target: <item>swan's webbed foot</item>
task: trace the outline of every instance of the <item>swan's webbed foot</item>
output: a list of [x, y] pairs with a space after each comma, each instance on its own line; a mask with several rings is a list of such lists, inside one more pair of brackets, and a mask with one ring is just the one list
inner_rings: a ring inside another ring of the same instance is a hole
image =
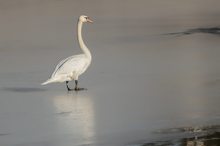
[[76, 91], [80, 91], [87, 90], [86, 88], [80, 88], [78, 87], [73, 89]]
[[68, 91], [73, 91], [74, 89], [67, 88]]
[[75, 86], [74, 90], [77, 91], [88, 90], [85, 88], [79, 88], [78, 85], [78, 80], [75, 80]]
[[69, 88], [68, 83], [70, 81], [66, 81], [66, 86], [68, 91], [74, 91], [72, 90], [77, 91], [88, 90], [85, 88], [79, 88], [78, 85], [78, 80], [75, 80], [75, 88], [73, 89]]

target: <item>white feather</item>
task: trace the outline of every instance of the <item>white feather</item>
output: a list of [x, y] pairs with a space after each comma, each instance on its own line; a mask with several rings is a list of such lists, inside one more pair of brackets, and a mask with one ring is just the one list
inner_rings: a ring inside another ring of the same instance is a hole
[[92, 59], [90, 51], [84, 43], [82, 37], [82, 26], [83, 22], [90, 22], [84, 19], [85, 16], [80, 16], [78, 24], [78, 39], [80, 47], [84, 53], [85, 54], [82, 54], [71, 56], [59, 62], [50, 78], [45, 82], [41, 84], [44, 85], [51, 83], [58, 82], [62, 82], [74, 80], [78, 80], [78, 77], [83, 73], [84, 73], [90, 64]]

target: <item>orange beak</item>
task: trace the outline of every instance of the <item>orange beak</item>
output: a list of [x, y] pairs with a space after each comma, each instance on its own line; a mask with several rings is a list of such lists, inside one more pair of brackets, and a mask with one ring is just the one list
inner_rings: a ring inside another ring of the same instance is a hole
[[93, 21], [89, 18], [87, 18], [87, 22], [93, 23]]

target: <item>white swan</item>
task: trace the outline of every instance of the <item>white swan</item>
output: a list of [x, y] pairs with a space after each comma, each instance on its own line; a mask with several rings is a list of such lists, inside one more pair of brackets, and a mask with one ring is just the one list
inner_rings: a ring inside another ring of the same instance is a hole
[[75, 80], [75, 86], [74, 90], [81, 90], [84, 88], [79, 88], [78, 85], [78, 79], [81, 74], [85, 72], [89, 65], [90, 65], [92, 57], [90, 52], [86, 45], [85, 44], [82, 38], [82, 26], [84, 22], [92, 22], [94, 21], [90, 20], [88, 16], [83, 15], [79, 17], [78, 24], [78, 39], [81, 50], [82, 48], [83, 53], [84, 54], [82, 54], [71, 56], [61, 61], [56, 67], [53, 73], [50, 78], [45, 82], [40, 85], [45, 85], [50, 83], [59, 82], [66, 82], [66, 86], [68, 91], [73, 90], [68, 87], [68, 82], [72, 80]]

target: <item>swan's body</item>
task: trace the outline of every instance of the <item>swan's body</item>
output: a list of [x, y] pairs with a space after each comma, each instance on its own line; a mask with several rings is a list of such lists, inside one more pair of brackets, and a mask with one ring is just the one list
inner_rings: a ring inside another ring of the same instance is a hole
[[66, 82], [67, 88], [68, 90], [72, 90], [67, 85], [69, 81], [75, 80], [76, 87], [75, 85], [75, 90], [79, 90], [80, 88], [77, 87], [78, 81], [79, 76], [83, 73], [84, 73], [91, 63], [91, 58], [92, 60], [91, 54], [89, 50], [85, 44], [82, 38], [82, 26], [84, 22], [93, 22], [86, 16], [83, 15], [79, 17], [78, 26], [78, 39], [81, 50], [82, 48], [83, 53], [84, 54], [82, 54], [71, 56], [61, 61], [56, 67], [53, 73], [50, 78], [45, 82], [41, 84], [44, 85], [51, 83], [58, 82]]

